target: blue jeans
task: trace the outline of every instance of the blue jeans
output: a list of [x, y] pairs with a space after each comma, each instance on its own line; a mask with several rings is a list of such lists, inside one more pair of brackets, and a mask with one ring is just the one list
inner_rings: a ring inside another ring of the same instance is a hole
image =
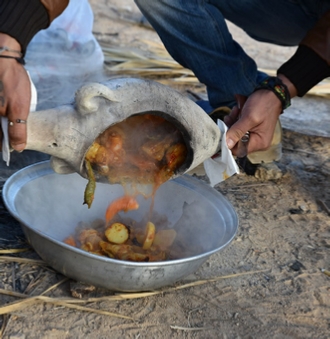
[[172, 0], [135, 0], [142, 13], [158, 33], [166, 48], [173, 58], [183, 66], [192, 70], [202, 84], [206, 84], [210, 105], [213, 107], [226, 106], [232, 107], [235, 103], [234, 94], [250, 95], [256, 86], [267, 75], [257, 71], [257, 66], [253, 59], [249, 57], [238, 43], [234, 41], [228, 29], [225, 19], [233, 23], [244, 30], [247, 34], [256, 40], [286, 46], [297, 46], [304, 37], [307, 31], [312, 28], [321, 15], [330, 9], [330, 0]]

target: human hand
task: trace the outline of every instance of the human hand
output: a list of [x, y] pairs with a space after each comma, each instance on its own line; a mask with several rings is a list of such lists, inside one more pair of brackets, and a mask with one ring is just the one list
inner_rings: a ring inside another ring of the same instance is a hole
[[[249, 131], [249, 141], [247, 147], [247, 153], [258, 151], [266, 150], [271, 144], [279, 115], [282, 113], [282, 103], [272, 91], [260, 89], [250, 95], [244, 104], [244, 97], [238, 95], [237, 98], [239, 105], [233, 108], [230, 114], [225, 118], [225, 122], [229, 128], [226, 139], [228, 147], [232, 150], [233, 154], [237, 156], [237, 151], [238, 141], [243, 137], [245, 133]], [[282, 74], [277, 74], [277, 76], [287, 88], [291, 99], [297, 95], [297, 90], [293, 83], [287, 77]]]
[[276, 125], [278, 118], [282, 111], [282, 105], [280, 101], [274, 93], [268, 90], [259, 90], [251, 94], [242, 107], [235, 106], [227, 117], [225, 117], [225, 123], [230, 127], [227, 133], [227, 145], [234, 155], [238, 155], [238, 141], [244, 136], [247, 131], [249, 131], [249, 141], [247, 145], [247, 152], [249, 153], [267, 149], [271, 144]]
[[[10, 146], [17, 151], [21, 151], [25, 149], [27, 137], [26, 123], [30, 108], [31, 94], [31, 89], [29, 77], [24, 67], [14, 59], [8, 58], [0, 58], [0, 116], [8, 117], [8, 133]], [[16, 51], [20, 51], [21, 47], [17, 41], [6, 34], [0, 33], [0, 47], [5, 46]], [[5, 55], [18, 56], [11, 52], [6, 51], [1, 54]], [[2, 131], [0, 128], [0, 147], [2, 143]]]

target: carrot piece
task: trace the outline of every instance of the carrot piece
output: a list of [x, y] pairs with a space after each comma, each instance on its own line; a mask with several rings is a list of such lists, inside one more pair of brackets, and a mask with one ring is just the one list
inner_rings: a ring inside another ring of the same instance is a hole
[[77, 247], [77, 245], [75, 240], [73, 236], [68, 236], [63, 242], [74, 247]]
[[105, 216], [106, 224], [108, 224], [118, 212], [122, 211], [126, 212], [130, 210], [135, 210], [139, 208], [139, 205], [135, 198], [130, 196], [123, 196], [113, 201], [107, 208]]

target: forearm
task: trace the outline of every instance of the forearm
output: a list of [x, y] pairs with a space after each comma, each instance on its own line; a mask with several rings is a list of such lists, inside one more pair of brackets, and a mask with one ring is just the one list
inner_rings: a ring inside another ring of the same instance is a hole
[[301, 97], [307, 93], [310, 89], [324, 79], [330, 76], [330, 11], [323, 15], [321, 19], [317, 23], [312, 30], [311, 29], [301, 42], [295, 54], [284, 64], [278, 69], [278, 74], [286, 77], [296, 90], [296, 95]]
[[68, 6], [69, 0], [40, 0], [40, 1], [46, 9], [48, 14], [50, 23], [64, 11], [64, 9]]

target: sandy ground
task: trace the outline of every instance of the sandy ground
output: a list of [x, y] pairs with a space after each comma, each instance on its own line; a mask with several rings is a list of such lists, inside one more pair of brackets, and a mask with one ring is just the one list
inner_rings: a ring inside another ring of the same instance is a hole
[[[2, 316], [0, 320], [4, 338], [9, 339], [118, 338], [217, 338], [222, 339], [251, 338], [275, 338], [279, 339], [308, 338], [329, 338], [330, 324], [330, 277], [321, 272], [321, 267], [330, 270], [330, 221], [329, 216], [330, 140], [325, 137], [312, 135], [309, 130], [305, 134], [298, 133], [292, 124], [286, 123], [284, 127], [282, 159], [277, 163], [272, 172], [268, 169], [257, 177], [241, 174], [230, 178], [216, 187], [234, 206], [240, 218], [239, 231], [234, 241], [223, 251], [214, 255], [194, 274], [184, 281], [195, 281], [245, 272], [251, 273], [176, 291], [166, 292], [158, 295], [130, 300], [94, 302], [86, 306], [133, 317], [135, 321], [71, 309], [46, 303], [35, 303], [24, 309]], [[131, 44], [141, 37], [158, 41], [157, 35], [151, 30], [131, 24], [118, 18], [138, 19], [140, 15], [132, 1], [91, 0], [95, 16], [95, 36], [101, 41], [111, 42], [114, 46]], [[63, 279], [61, 275], [44, 266], [20, 264], [3, 260], [0, 264], [1, 276], [0, 288], [33, 296], [41, 293]], [[274, 69], [294, 52], [292, 48], [284, 49], [264, 44], [259, 44], [248, 38], [239, 30], [231, 26], [236, 37], [257, 60], [260, 67]], [[0, 204], [1, 245], [3, 249], [27, 247], [25, 240], [18, 224]], [[330, 106], [327, 100], [314, 97], [306, 97], [297, 104], [298, 110], [317, 115], [320, 105], [328, 113]], [[74, 287], [68, 281], [45, 295], [54, 297], [71, 297]], [[20, 299], [2, 294], [0, 298], [1, 305]], [[96, 289], [92, 295], [112, 296], [113, 292]], [[39, 257], [31, 250], [20, 257], [37, 258]], [[207, 180], [202, 174], [199, 180]], [[7, 172], [2, 172], [3, 181]]]

